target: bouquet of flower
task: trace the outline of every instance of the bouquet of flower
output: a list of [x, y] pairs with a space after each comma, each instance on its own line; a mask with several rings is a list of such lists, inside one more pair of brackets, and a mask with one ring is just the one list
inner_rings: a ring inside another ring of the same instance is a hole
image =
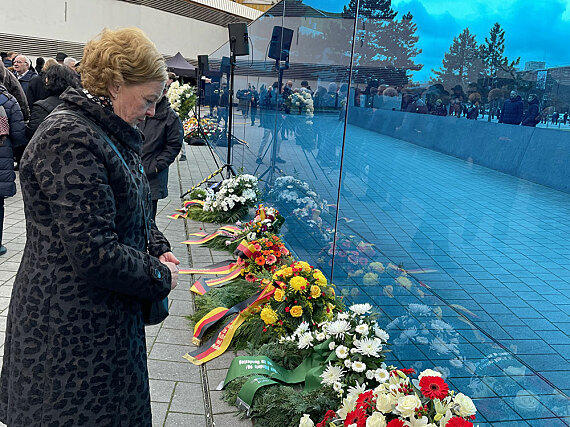
[[[421, 372], [417, 380], [410, 380], [409, 375], [416, 372], [412, 369], [408, 370], [389, 367], [376, 388], [365, 390], [354, 388], [343, 401], [342, 405], [335, 414], [329, 412], [325, 415], [327, 419], [317, 425], [328, 426], [354, 426], [358, 427], [373, 426], [398, 427], [410, 426], [443, 427], [473, 427], [472, 422], [475, 418], [476, 408], [472, 400], [467, 396], [461, 393], [455, 394], [444, 380], [439, 372], [429, 369]], [[299, 426], [303, 427], [315, 425], [307, 414], [300, 421]]]
[[248, 258], [239, 258], [238, 261], [243, 267], [243, 274], [248, 282], [256, 282], [260, 281], [264, 278], [270, 279], [273, 273], [280, 267], [292, 262], [289, 251], [285, 246], [278, 236], [274, 235], [268, 238], [261, 238], [257, 240], [253, 240], [248, 243], [249, 246], [254, 248], [255, 252]]
[[271, 299], [253, 316], [247, 319], [251, 329], [264, 332], [265, 338], [261, 342], [282, 337], [293, 333], [304, 322], [314, 327], [318, 324], [333, 318], [335, 311], [342, 309], [341, 300], [336, 298], [333, 285], [329, 285], [326, 278], [320, 270], [314, 268], [305, 262], [299, 261], [278, 269], [272, 276], [275, 292]]
[[199, 129], [197, 117], [193, 116], [183, 121], [184, 133], [184, 138], [186, 142], [190, 142], [191, 139], [203, 138], [204, 136], [211, 140], [217, 133], [222, 130], [219, 125], [216, 121], [210, 118], [201, 118], [200, 123], [203, 133]]
[[207, 193], [202, 208], [195, 206], [190, 207], [187, 212], [187, 217], [199, 221], [221, 223], [233, 223], [247, 215], [249, 208], [255, 205], [260, 195], [257, 177], [247, 174], [243, 174], [235, 177], [223, 180], [217, 188], [216, 192], [210, 188], [206, 190]]
[[197, 100], [196, 90], [193, 86], [186, 84], [180, 85], [179, 81], [175, 81], [170, 86], [166, 96], [175, 112], [178, 114], [183, 123], [189, 116]]
[[284, 220], [277, 209], [260, 204], [253, 219], [244, 223], [237, 221], [236, 225], [242, 229], [231, 232], [221, 232], [220, 235], [208, 241], [205, 245], [213, 249], [226, 250], [233, 253], [241, 241], [245, 239], [251, 241], [259, 239], [263, 237], [270, 238], [279, 232]]
[[383, 362], [385, 358], [385, 347], [390, 335], [379, 327], [376, 321], [377, 315], [371, 314], [372, 306], [368, 303], [350, 305], [349, 311], [337, 314], [333, 320], [328, 320], [319, 325], [319, 329], [308, 331], [308, 325], [303, 324], [290, 336], [282, 340], [296, 342], [299, 349], [310, 348], [323, 341], [329, 340], [329, 349], [336, 354], [329, 363], [321, 376], [323, 386], [331, 386], [340, 396], [344, 395], [348, 388], [357, 384], [364, 386], [381, 384], [388, 377], [388, 373]]
[[296, 89], [285, 101], [285, 105], [292, 111], [296, 110], [301, 114], [303, 114], [310, 118], [314, 117], [314, 106], [313, 99], [311, 94], [308, 90], [304, 89]]

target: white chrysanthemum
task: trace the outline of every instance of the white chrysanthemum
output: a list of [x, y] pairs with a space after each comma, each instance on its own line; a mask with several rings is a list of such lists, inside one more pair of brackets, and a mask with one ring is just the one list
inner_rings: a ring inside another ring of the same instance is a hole
[[352, 364], [352, 362], [348, 357], [346, 360], [345, 358], [344, 364], [346, 368], [351, 368]]
[[303, 349], [312, 347], [313, 343], [313, 337], [312, 333], [308, 332], [305, 332], [299, 336], [298, 347], [299, 349]]
[[360, 324], [356, 326], [355, 331], [357, 333], [361, 335], [368, 335], [369, 329], [369, 328], [367, 324]]
[[293, 334], [299, 336], [305, 333], [309, 330], [309, 326], [308, 322], [304, 321], [297, 327], [297, 328]]
[[342, 313], [338, 313], [337, 318], [339, 320], [345, 320], [349, 319], [350, 315], [348, 313], [344, 312]]
[[366, 304], [354, 304], [349, 307], [350, 310], [355, 313], [359, 315], [362, 315], [370, 312], [372, 308], [372, 306], [368, 303], [364, 303]]
[[390, 376], [389, 372], [385, 369], [384, 369], [378, 368], [380, 369], [376, 369], [374, 375], [375, 380], [379, 383], [383, 383], [387, 381], [388, 380]]
[[329, 344], [329, 350], [331, 350], [331, 351], [335, 349], [336, 345], [337, 344], [333, 341], [332, 340]]
[[354, 361], [352, 364], [351, 368], [356, 372], [364, 372], [366, 369], [366, 364], [362, 362], [358, 361]]
[[348, 348], [342, 345], [341, 345], [337, 347], [335, 351], [338, 358], [340, 359], [344, 359], [348, 357], [349, 355], [349, 353]]
[[390, 336], [389, 335], [386, 331], [378, 327], [375, 327], [374, 330], [376, 336], [384, 342], [388, 342]]
[[341, 379], [344, 374], [344, 369], [336, 365], [332, 365], [329, 361], [329, 364], [321, 375], [323, 385], [324, 384], [332, 385], [336, 382], [340, 382]]
[[326, 327], [328, 334], [337, 338], [344, 338], [344, 335], [347, 334], [350, 329], [350, 323], [345, 320], [337, 320], [329, 323]]
[[365, 356], [374, 357], [379, 357], [382, 349], [382, 344], [380, 340], [375, 338], [373, 339], [367, 338], [358, 341], [355, 345], [356, 352]]
[[365, 392], [367, 387], [367, 383], [365, 382], [361, 384], [357, 381], [356, 380], [356, 385], [348, 387], [348, 391], [347, 398], [358, 398], [359, 395]]
[[316, 339], [319, 341], [324, 341], [326, 339], [326, 335], [322, 332], [318, 332], [316, 335]]
[[408, 305], [409, 310], [415, 314], [420, 315], [427, 315], [431, 314], [431, 310], [429, 306], [423, 304], [419, 304], [413, 303]]

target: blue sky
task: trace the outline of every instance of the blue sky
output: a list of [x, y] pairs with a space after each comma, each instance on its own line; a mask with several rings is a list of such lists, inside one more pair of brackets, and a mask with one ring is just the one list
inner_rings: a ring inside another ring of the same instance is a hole
[[[465, 27], [469, 27], [471, 33], [476, 35], [477, 42], [482, 44], [495, 22], [499, 22], [505, 31], [506, 47], [505, 54], [511, 59], [521, 56], [521, 68], [527, 60], [545, 61], [547, 66], [570, 65], [570, 50], [568, 46], [570, 30], [570, 0], [398, 0], [392, 0], [392, 8], [398, 12], [400, 16], [411, 10], [418, 28], [419, 46], [423, 51], [417, 61], [425, 65], [422, 71], [414, 73], [414, 80], [419, 81], [428, 80], [432, 68], [439, 68], [444, 54], [449, 49], [454, 37], [460, 34]], [[338, 12], [347, 1], [332, 0], [305, 0], [306, 4], [329, 11]]]

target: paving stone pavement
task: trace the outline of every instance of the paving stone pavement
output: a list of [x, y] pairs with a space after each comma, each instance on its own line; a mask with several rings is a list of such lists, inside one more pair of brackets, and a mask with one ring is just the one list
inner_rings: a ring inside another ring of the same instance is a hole
[[[219, 399], [221, 392], [214, 390], [224, 378], [229, 364], [235, 355], [229, 352], [202, 366], [195, 366], [182, 357], [196, 347], [191, 343], [192, 329], [186, 317], [193, 313], [193, 296], [189, 290], [196, 277], [181, 275], [178, 286], [170, 295], [170, 316], [160, 325], [147, 327], [146, 334], [153, 420], [152, 427], [242, 427], [252, 426], [251, 420], [242, 420], [236, 417], [236, 409]], [[187, 246], [179, 243], [186, 240], [187, 234], [198, 231], [214, 232], [218, 227], [214, 224], [199, 223], [189, 220], [171, 220], [168, 216], [181, 206], [181, 194], [217, 169], [210, 151], [205, 146], [186, 146], [187, 161], [178, 160], [169, 169], [169, 196], [158, 203], [157, 225], [169, 240], [183, 268], [203, 266], [228, 259], [227, 254], [196, 246]], [[0, 257], [0, 364], [1, 368], [8, 309], [13, 284], [21, 259], [25, 243], [25, 225], [22, 196], [19, 192], [15, 196], [5, 200], [5, 211], [3, 244], [7, 247], [8, 253]], [[1, 422], [0, 427], [6, 427]]]

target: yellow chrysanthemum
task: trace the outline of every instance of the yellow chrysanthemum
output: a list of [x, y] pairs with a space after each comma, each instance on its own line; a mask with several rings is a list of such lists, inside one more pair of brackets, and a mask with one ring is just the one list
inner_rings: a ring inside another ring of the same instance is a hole
[[266, 325], [270, 325], [275, 323], [277, 321], [278, 317], [276, 312], [269, 306], [266, 306], [261, 310], [260, 317], [263, 320]]
[[291, 306], [290, 313], [292, 317], [301, 317], [303, 313], [303, 310], [301, 306], [297, 305], [292, 307]]
[[308, 283], [306, 279], [300, 276], [295, 276], [297, 277], [293, 277], [290, 281], [290, 285], [294, 291], [298, 292], [302, 290], [303, 287], [306, 288]]
[[316, 280], [318, 285], [322, 286], [326, 286], [327, 284], [327, 280], [325, 276], [321, 273], [320, 274], [316, 273], [312, 275]]
[[366, 273], [363, 278], [363, 283], [366, 285], [376, 285], [378, 282], [378, 274], [370, 272], [368, 273]]
[[281, 289], [276, 289], [274, 295], [274, 299], [279, 302], [282, 302], [284, 299], [285, 295], [285, 291]]
[[306, 262], [302, 261], [298, 261], [295, 265], [295, 267], [301, 269], [305, 272], [310, 272], [311, 270], [310, 264], [309, 264]]
[[320, 287], [316, 285], [312, 285], [310, 289], [312, 299], [313, 298], [317, 298], [321, 296], [321, 291]]
[[286, 267], [280, 270], [282, 272], [282, 276], [286, 278], [292, 277], [293, 273], [293, 271], [291, 267]]

